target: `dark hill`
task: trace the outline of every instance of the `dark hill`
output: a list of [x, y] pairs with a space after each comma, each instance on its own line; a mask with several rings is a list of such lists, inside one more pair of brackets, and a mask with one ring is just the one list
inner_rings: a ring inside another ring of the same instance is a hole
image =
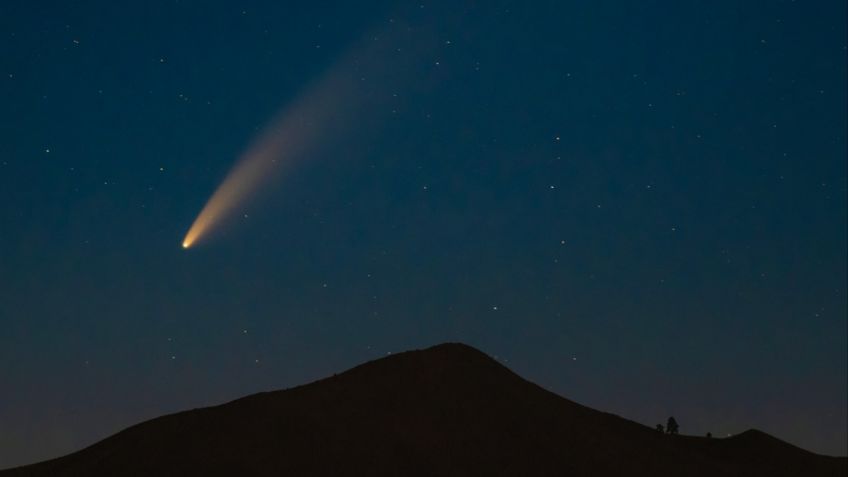
[[154, 419], [132, 427], [83, 450], [61, 458], [0, 473], [0, 477], [27, 476], [267, 476], [360, 475], [411, 476], [550, 476], [846, 476], [846, 459], [815, 455], [754, 430], [731, 438], [717, 439], [663, 435], [642, 425], [576, 404], [524, 380], [481, 352], [462, 344], [445, 344], [424, 350], [407, 352], [370, 362], [338, 375], [289, 390], [256, 394], [219, 406], [193, 410]]

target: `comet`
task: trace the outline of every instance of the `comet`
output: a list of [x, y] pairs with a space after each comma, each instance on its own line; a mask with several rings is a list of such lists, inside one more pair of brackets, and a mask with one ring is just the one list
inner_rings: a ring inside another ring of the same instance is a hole
[[[376, 111], [392, 111], [386, 103], [396, 101], [396, 96], [388, 93], [397, 90], [398, 85], [406, 83], [405, 79], [416, 71], [410, 64], [422, 56], [420, 47], [435, 45], [433, 41], [423, 41], [414, 29], [392, 22], [393, 27], [365, 37], [298, 98], [280, 112], [237, 159], [234, 165], [200, 211], [182, 241], [182, 247], [187, 250], [202, 241], [239, 211], [252, 196], [272, 182], [280, 173], [308, 155], [322, 140], [344, 131], [350, 124], [356, 124], [359, 137], [368, 122], [362, 119], [373, 119]], [[402, 41], [405, 48], [398, 47]]]
[[333, 68], [298, 100], [278, 114], [239, 158], [203, 207], [191, 225], [182, 242], [182, 247], [188, 250], [224, 223], [257, 192], [273, 180], [282, 171], [302, 157], [321, 135], [328, 134], [343, 124], [341, 118], [354, 109], [361, 101], [357, 94], [354, 77], [357, 70], [350, 59]]

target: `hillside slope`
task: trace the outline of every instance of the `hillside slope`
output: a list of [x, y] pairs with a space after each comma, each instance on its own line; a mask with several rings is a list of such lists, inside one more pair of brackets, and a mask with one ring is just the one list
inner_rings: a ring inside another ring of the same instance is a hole
[[522, 379], [481, 352], [462, 344], [444, 344], [427, 349], [397, 354], [362, 365], [335, 376], [293, 389], [252, 395], [226, 404], [165, 416], [136, 425], [79, 452], [50, 461], [1, 472], [2, 477], [62, 475], [67, 476], [186, 476], [372, 475], [399, 476], [538, 476], [557, 475], [580, 476], [846, 476], [846, 459], [818, 456], [753, 430], [725, 440], [664, 435], [639, 424], [576, 404]]

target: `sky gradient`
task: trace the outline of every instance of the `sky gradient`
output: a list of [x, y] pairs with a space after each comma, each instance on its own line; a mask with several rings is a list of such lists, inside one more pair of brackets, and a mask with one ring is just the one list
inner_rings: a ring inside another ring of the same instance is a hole
[[[846, 6], [844, 1], [512, 2], [344, 2], [315, 5], [271, 1], [0, 2], [0, 379], [0, 469], [70, 453], [146, 418], [303, 383], [392, 352], [460, 340], [485, 351], [525, 377], [576, 402], [654, 426], [674, 414], [684, 434], [725, 436], [755, 427], [815, 452], [845, 456], [848, 390], [846, 242]], [[191, 223], [235, 163], [276, 117], [291, 118], [306, 146], [287, 151], [285, 166], [218, 231], [186, 251], [180, 245]], [[303, 102], [321, 107], [330, 127], [315, 129]], [[310, 96], [328, 76], [342, 85]]]

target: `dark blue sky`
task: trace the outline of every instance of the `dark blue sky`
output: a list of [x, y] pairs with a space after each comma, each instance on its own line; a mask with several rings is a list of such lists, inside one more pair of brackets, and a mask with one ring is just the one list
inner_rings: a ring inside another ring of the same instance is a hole
[[[308, 6], [286, 2], [1, 2], [0, 14], [0, 467], [32, 462], [80, 448], [138, 421], [185, 408], [214, 404], [254, 392], [297, 385], [390, 352], [461, 340], [480, 348], [531, 380], [583, 404], [652, 425], [675, 414], [683, 433], [724, 435], [755, 427], [817, 452], [846, 455], [846, 316], [846, 6], [844, 1], [684, 1], [669, 2], [354, 2]], [[357, 110], [344, 110], [353, 97], [339, 102], [343, 128], [325, 135], [220, 233], [186, 252], [179, 244], [195, 216], [257, 132], [348, 55], [362, 55], [360, 66], [338, 74], [364, 78]]]

